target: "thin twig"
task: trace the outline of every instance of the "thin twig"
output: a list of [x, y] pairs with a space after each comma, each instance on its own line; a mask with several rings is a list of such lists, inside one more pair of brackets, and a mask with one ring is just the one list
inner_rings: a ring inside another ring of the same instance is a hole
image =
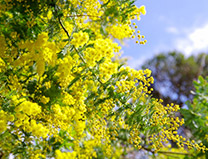
[[80, 57], [84, 64], [85, 63], [86, 65], [86, 61], [85, 60], [82, 56], [78, 51], [74, 45], [74, 48], [77, 53]]
[[74, 16], [70, 15], [65, 16], [63, 17], [80, 17], [85, 16], [92, 17], [96, 17], [100, 18], [100, 16], [88, 15], [72, 15]]

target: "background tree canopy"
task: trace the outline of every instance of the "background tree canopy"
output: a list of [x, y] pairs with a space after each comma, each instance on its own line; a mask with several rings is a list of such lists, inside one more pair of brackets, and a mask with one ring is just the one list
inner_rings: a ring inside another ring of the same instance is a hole
[[167, 54], [160, 54], [151, 59], [144, 63], [142, 67], [143, 69], [147, 68], [151, 70], [152, 70], [152, 75], [155, 79], [155, 83], [152, 85], [154, 90], [153, 93], [153, 97], [163, 99], [165, 104], [171, 103], [171, 102], [179, 104], [181, 106], [188, 100], [192, 100], [194, 95], [189, 92], [194, 90], [193, 81], [198, 79], [199, 74], [200, 75], [204, 77], [208, 74], [208, 55], [204, 53], [198, 54], [197, 56], [193, 56], [185, 57], [182, 53], [176, 52], [171, 52]]

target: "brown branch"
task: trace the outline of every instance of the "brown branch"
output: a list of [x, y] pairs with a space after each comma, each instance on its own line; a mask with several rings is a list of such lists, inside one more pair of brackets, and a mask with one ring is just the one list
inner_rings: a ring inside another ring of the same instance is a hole
[[142, 149], [150, 152], [154, 154], [155, 154], [155, 151], [151, 150], [153, 149], [142, 147]]
[[[192, 157], [192, 154], [183, 152], [179, 152], [167, 151], [157, 151], [157, 153], [170, 154], [184, 155], [191, 155]], [[143, 149], [150, 152], [154, 154], [156, 152], [154, 151], [153, 150], [148, 148], [142, 147], [142, 149]]]
[[158, 151], [157, 153], [171, 154], [184, 155], [191, 155], [193, 154], [180, 152], [166, 151]]
[[0, 151], [0, 159], [3, 159], [4, 154], [2, 153], [4, 152]]

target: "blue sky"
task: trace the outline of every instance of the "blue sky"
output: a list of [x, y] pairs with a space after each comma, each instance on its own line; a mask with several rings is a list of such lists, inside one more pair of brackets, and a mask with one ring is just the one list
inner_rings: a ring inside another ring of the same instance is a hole
[[134, 39], [126, 41], [124, 47], [122, 45], [123, 57], [129, 57], [128, 63], [131, 67], [138, 68], [144, 61], [153, 57], [157, 54], [162, 52], [166, 53], [169, 51], [177, 50], [183, 53], [188, 56], [194, 54], [204, 52], [208, 53], [208, 0], [137, 0], [136, 3], [137, 6], [145, 5], [147, 13], [145, 16], [142, 16], [140, 21], [136, 22], [139, 30], [140, 30], [142, 35], [144, 35], [148, 42], [144, 45], [139, 45], [135, 43], [136, 40]]

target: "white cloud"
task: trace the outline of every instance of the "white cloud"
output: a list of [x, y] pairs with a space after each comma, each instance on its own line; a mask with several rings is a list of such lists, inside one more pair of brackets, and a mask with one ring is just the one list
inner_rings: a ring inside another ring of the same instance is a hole
[[185, 37], [177, 39], [174, 44], [177, 50], [182, 51], [185, 55], [189, 55], [194, 53], [207, 52], [208, 50], [208, 24], [207, 24], [202, 27], [193, 29], [192, 31], [188, 33]]
[[175, 27], [168, 27], [167, 29], [166, 27], [166, 32], [174, 34], [178, 34], [179, 32], [177, 28]]

